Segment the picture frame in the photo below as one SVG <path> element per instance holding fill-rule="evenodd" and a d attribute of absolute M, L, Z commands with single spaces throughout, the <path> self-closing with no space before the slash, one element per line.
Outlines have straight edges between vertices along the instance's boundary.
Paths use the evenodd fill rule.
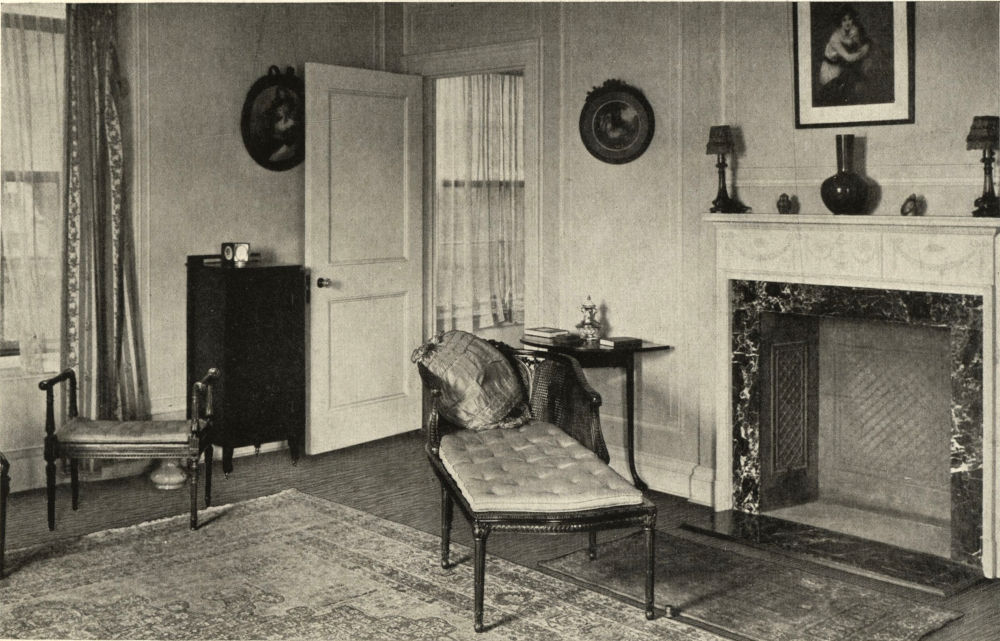
<path fill-rule="evenodd" d="M 796 128 L 872 125 L 909 124 L 915 122 L 914 43 L 914 2 L 860 2 L 853 4 L 818 2 L 797 2 L 792 5 Z"/>
<path fill-rule="evenodd" d="M 304 83 L 295 73 L 294 68 L 288 66 L 283 74 L 277 66 L 271 66 L 267 74 L 254 82 L 247 94 L 241 114 L 241 132 L 245 148 L 255 162 L 268 170 L 283 171 L 295 167 L 304 160 L 305 147 L 304 98 Z"/>
<path fill-rule="evenodd" d="M 588 94 L 580 115 L 579 128 L 582 141 L 587 150 L 597 159 L 607 163 L 620 164 L 631 162 L 643 154 L 651 142 L 655 129 L 655 118 L 649 102 L 640 90 L 619 80 L 608 80 L 600 87 L 595 87 Z"/>

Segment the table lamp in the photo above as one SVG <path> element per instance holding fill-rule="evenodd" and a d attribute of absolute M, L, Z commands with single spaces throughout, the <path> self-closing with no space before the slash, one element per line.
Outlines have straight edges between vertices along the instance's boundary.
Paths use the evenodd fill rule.
<path fill-rule="evenodd" d="M 725 179 L 725 170 L 727 166 L 725 155 L 734 151 L 734 141 L 731 129 L 727 124 L 720 126 L 711 126 L 709 140 L 706 147 L 706 154 L 717 154 L 718 160 L 716 165 L 719 173 L 719 181 L 718 192 L 709 212 L 716 213 L 747 213 L 751 208 L 744 205 L 735 198 L 730 198 L 727 191 Z"/>
<path fill-rule="evenodd" d="M 966 140 L 968 150 L 979 149 L 983 150 L 982 162 L 984 166 L 984 182 L 983 195 L 974 202 L 976 209 L 971 213 L 976 217 L 1000 217 L 1000 203 L 994 189 L 992 167 L 994 159 L 994 151 L 1000 144 L 1000 116 L 975 116 Z"/>

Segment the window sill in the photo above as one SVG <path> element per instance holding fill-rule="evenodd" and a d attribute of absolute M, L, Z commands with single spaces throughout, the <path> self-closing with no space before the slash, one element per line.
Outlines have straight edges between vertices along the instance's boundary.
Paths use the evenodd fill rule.
<path fill-rule="evenodd" d="M 22 369 L 20 355 L 0 356 L 0 378 L 20 378 L 28 376 Z M 39 375 L 52 374 L 58 372 L 60 365 L 60 355 L 56 352 L 51 352 L 43 355 L 43 367 L 44 371 Z M 35 374 L 30 374 L 30 376 L 35 376 Z"/>

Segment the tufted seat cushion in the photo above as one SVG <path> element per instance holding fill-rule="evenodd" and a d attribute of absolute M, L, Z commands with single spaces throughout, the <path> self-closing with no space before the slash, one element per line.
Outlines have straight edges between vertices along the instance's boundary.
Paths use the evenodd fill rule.
<path fill-rule="evenodd" d="M 57 437 L 61 443 L 120 443 L 125 444 L 184 443 L 188 441 L 191 429 L 190 421 L 182 420 L 129 421 L 93 420 L 81 418 L 73 418 L 58 430 Z"/>
<path fill-rule="evenodd" d="M 638 504 L 644 499 L 640 492 L 583 445 L 550 423 L 533 420 L 522 427 L 505 430 L 474 431 L 464 430 L 446 435 L 441 439 L 439 457 L 474 511 L 559 512 Z"/>

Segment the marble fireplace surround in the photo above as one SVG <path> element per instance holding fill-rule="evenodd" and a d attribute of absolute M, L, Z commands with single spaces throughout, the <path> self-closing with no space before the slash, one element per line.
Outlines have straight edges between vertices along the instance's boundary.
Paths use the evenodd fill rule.
<path fill-rule="evenodd" d="M 757 317 L 766 310 L 842 318 L 870 319 L 949 328 L 951 345 L 952 413 L 952 560 L 981 566 L 986 577 L 1000 577 L 998 546 L 1000 535 L 1000 504 L 997 463 L 1000 458 L 1000 436 L 997 425 L 998 392 L 996 378 L 998 359 L 996 329 L 1000 324 L 997 297 L 1000 220 L 965 217 L 816 216 L 707 214 L 716 231 L 716 328 L 713 345 L 715 369 L 716 447 L 715 509 L 757 512 L 759 463 L 756 399 Z"/>

